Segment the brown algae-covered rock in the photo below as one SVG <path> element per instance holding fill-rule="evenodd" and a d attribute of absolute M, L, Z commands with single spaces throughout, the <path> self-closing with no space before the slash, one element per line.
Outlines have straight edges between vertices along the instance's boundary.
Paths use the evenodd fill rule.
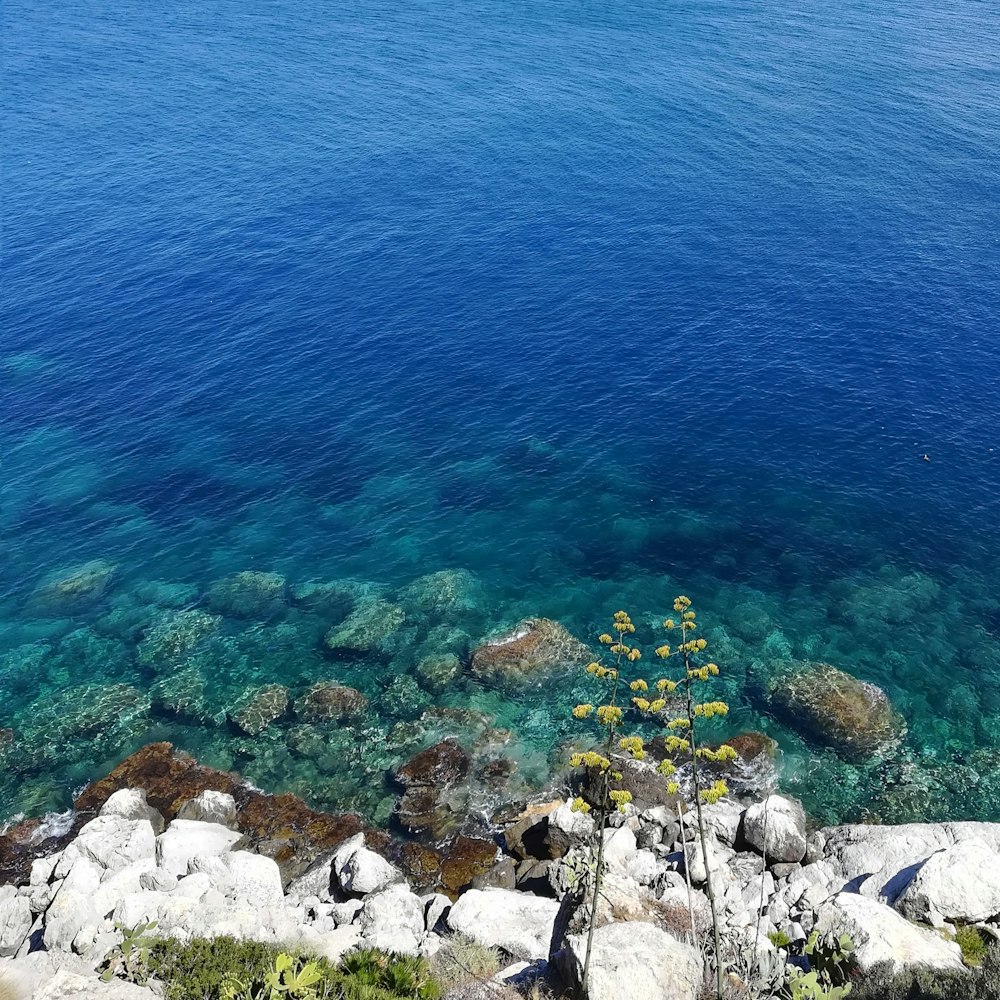
<path fill-rule="evenodd" d="M 483 640 L 471 653 L 471 668 L 473 673 L 482 677 L 503 680 L 524 680 L 558 667 L 588 662 L 592 655 L 585 645 L 573 636 L 558 622 L 543 618 L 530 618 L 522 621 L 513 628 Z"/>

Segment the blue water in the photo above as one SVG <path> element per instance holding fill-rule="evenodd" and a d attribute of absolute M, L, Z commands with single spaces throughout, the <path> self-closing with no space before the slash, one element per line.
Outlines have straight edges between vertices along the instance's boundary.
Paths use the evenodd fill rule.
<path fill-rule="evenodd" d="M 63 806 L 72 790 L 148 739 L 164 737 L 260 783 L 384 817 L 391 794 L 380 775 L 408 752 L 403 743 L 362 764 L 344 748 L 386 744 L 400 713 L 378 701 L 382 687 L 412 669 L 439 622 L 413 611 L 391 657 L 332 664 L 318 641 L 334 620 L 294 604 L 266 623 L 227 617 L 197 660 L 150 669 L 137 650 L 165 611 L 148 581 L 182 583 L 175 606 L 200 608 L 213 581 L 247 568 L 279 572 L 292 584 L 350 578 L 394 596 L 418 575 L 458 566 L 477 576 L 477 606 L 459 623 L 470 641 L 526 615 L 546 615 L 591 639 L 619 605 L 652 622 L 681 590 L 697 598 L 714 629 L 733 729 L 764 728 L 780 740 L 782 781 L 822 820 L 865 815 L 1000 818 L 1000 614 L 999 423 L 1000 12 L 977 0 L 566 3 L 401 2 L 9 3 L 4 6 L 2 399 L 0 510 L 0 724 L 15 730 L 0 786 L 0 815 Z M 366 721 L 337 731 L 344 759 L 320 762 L 288 748 L 286 721 L 247 741 L 217 721 L 192 724 L 154 706 L 99 732 L 79 725 L 53 740 L 51 726 L 103 684 L 125 682 L 143 693 L 183 668 L 199 671 L 223 703 L 250 680 L 303 684 L 344 675 L 373 700 Z M 754 678 L 791 659 L 827 661 L 883 687 L 909 724 L 906 745 L 893 760 L 856 768 L 769 716 L 754 697 Z M 529 785 L 558 765 L 573 691 L 543 687 L 511 697 L 460 677 L 435 701 L 478 708 L 514 734 L 510 746 Z M 93 559 L 119 567 L 100 600 L 58 614 L 32 600 L 41 580 Z"/>

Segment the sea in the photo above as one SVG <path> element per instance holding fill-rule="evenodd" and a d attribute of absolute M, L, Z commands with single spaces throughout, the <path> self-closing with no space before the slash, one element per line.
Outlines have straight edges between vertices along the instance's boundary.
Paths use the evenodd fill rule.
<path fill-rule="evenodd" d="M 720 674 L 710 691 L 730 708 L 708 736 L 761 730 L 777 741 L 777 783 L 818 821 L 1000 818 L 1000 7 L 985 0 L 241 0 L 7 1 L 3 6 L 2 277 L 0 333 L 0 820 L 68 808 L 74 791 L 150 740 L 168 740 L 210 765 L 237 770 L 258 786 L 392 824 L 392 768 L 451 725 L 496 745 L 517 765 L 510 795 L 560 779 L 570 745 L 597 735 L 569 709 L 601 695 L 579 666 L 508 683 L 469 672 L 470 649 L 526 618 L 552 619 L 593 648 L 619 608 L 631 614 L 648 674 L 676 595 L 691 597 Z M 884 690 L 906 728 L 891 751 L 851 760 L 768 701 L 769 679 L 792 664 L 826 663 Z M 311 727 L 292 709 L 253 735 L 231 721 L 261 685 L 283 684 L 293 701 L 328 680 L 358 688 L 368 701 L 362 716 Z M 323 639 L 359 609 L 377 609 L 372 648 L 333 655 Z"/>

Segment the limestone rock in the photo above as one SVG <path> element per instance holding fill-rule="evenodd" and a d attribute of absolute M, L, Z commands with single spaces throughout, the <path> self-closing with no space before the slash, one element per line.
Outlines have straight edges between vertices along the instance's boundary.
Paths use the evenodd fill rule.
<path fill-rule="evenodd" d="M 821 935 L 830 932 L 849 935 L 854 943 L 853 959 L 863 973 L 880 963 L 889 963 L 896 972 L 915 967 L 959 970 L 963 968 L 960 948 L 956 943 L 947 941 L 935 932 L 919 928 L 882 903 L 857 894 L 841 892 L 821 904 L 814 927 Z"/>
<path fill-rule="evenodd" d="M 516 958 L 527 960 L 546 959 L 548 955 L 559 904 L 556 900 L 537 897 L 515 891 L 500 889 L 470 889 L 461 896 L 448 913 L 446 921 L 452 931 L 466 935 L 485 947 L 500 947 Z"/>
<path fill-rule="evenodd" d="M 108 799 L 101 808 L 99 816 L 117 816 L 130 820 L 148 820 L 156 836 L 162 833 L 165 827 L 164 817 L 155 809 L 147 803 L 145 790 L 137 788 L 116 790 Z"/>
<path fill-rule="evenodd" d="M 284 577 L 274 573 L 255 571 L 243 571 L 220 580 L 213 584 L 206 596 L 206 602 L 210 610 L 217 614 L 233 617 L 260 620 L 270 620 L 281 614 L 285 608 L 287 587 Z"/>
<path fill-rule="evenodd" d="M 364 847 L 364 834 L 357 834 L 336 851 L 333 857 L 333 873 L 342 890 L 347 894 L 362 895 L 378 891 L 393 883 L 402 881 L 402 873 L 394 866 L 380 855 Z"/>
<path fill-rule="evenodd" d="M 232 795 L 207 788 L 193 798 L 185 802 L 177 812 L 177 819 L 189 820 L 235 827 L 237 815 L 236 803 Z"/>
<path fill-rule="evenodd" d="M 804 810 L 799 803 L 779 795 L 770 795 L 762 802 L 755 803 L 746 810 L 743 820 L 743 837 L 750 845 L 763 854 L 768 863 L 779 862 L 800 862 L 806 853 L 806 822 Z"/>
<path fill-rule="evenodd" d="M 101 815 L 84 825 L 75 839 L 65 849 L 55 869 L 56 877 L 64 877 L 80 858 L 86 858 L 93 862 L 103 871 L 116 871 L 140 859 L 153 857 L 157 848 L 152 826 L 148 819 L 131 820 L 117 815 Z"/>
<path fill-rule="evenodd" d="M 275 861 L 264 856 L 246 851 L 238 851 L 222 855 L 222 859 L 232 876 L 233 882 L 233 898 L 245 899 L 257 906 L 268 908 L 283 906 L 284 898 L 280 871 Z"/>
<path fill-rule="evenodd" d="M 337 683 L 328 681 L 315 684 L 302 696 L 296 699 L 294 707 L 297 716 L 307 722 L 316 722 L 333 721 L 358 717 L 363 714 L 367 706 L 367 698 L 354 688 Z"/>
<path fill-rule="evenodd" d="M 582 811 L 574 811 L 571 807 L 572 800 L 568 799 L 548 816 L 548 825 L 545 837 L 551 857 L 556 858 L 563 857 L 572 848 L 590 841 L 594 831 L 594 820 L 591 815 Z"/>
<path fill-rule="evenodd" d="M 9 958 L 15 955 L 30 930 L 34 918 L 28 899 L 18 895 L 9 895 L 5 898 L 0 898 L 0 958 Z"/>
<path fill-rule="evenodd" d="M 828 664 L 822 663 L 797 663 L 770 680 L 767 692 L 771 705 L 808 736 L 831 747 L 848 760 L 864 762 L 874 753 L 895 743 L 904 731 L 903 721 L 893 709 L 885 692 L 875 685 L 860 680 Z"/>
<path fill-rule="evenodd" d="M 84 975 L 61 968 L 41 989 L 34 994 L 32 1000 L 155 1000 L 157 995 L 149 988 L 117 980 L 105 983 L 94 975 Z"/>
<path fill-rule="evenodd" d="M 418 955 L 425 935 L 424 907 L 419 898 L 404 883 L 396 883 L 367 896 L 362 907 L 358 925 L 367 946 L 403 954 Z"/>
<path fill-rule="evenodd" d="M 211 856 L 226 853 L 240 838 L 240 834 L 220 824 L 193 820 L 175 819 L 156 841 L 156 857 L 158 866 L 178 876 L 187 874 L 189 860 L 197 856 Z"/>
<path fill-rule="evenodd" d="M 471 668 L 473 673 L 482 677 L 505 681 L 524 681 L 555 668 L 588 662 L 592 655 L 587 647 L 572 635 L 558 622 L 543 618 L 530 618 L 522 621 L 512 629 L 484 640 L 472 651 Z"/>
<path fill-rule="evenodd" d="M 700 954 L 690 945 L 682 942 L 648 922 L 609 923 L 594 932 L 588 987 L 588 1000 L 620 1000 L 627 997 L 658 997 L 681 1000 L 698 995 L 702 984 L 702 962 Z M 565 981 L 577 992 L 580 988 L 588 936 L 581 934 L 568 936 L 566 947 L 556 956 Z"/>
<path fill-rule="evenodd" d="M 910 920 L 919 920 L 939 926 L 943 920 L 972 923 L 990 920 L 1000 914 L 1000 855 L 978 839 L 971 839 L 947 848 L 930 856 L 917 872 L 896 903 L 897 910 Z"/>

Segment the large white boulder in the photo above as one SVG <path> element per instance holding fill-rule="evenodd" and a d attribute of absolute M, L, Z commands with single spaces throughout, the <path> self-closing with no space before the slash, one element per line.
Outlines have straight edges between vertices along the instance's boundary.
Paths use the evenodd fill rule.
<path fill-rule="evenodd" d="M 424 906 L 419 897 L 414 894 L 405 883 L 395 883 L 367 896 L 364 901 L 357 926 L 367 946 L 390 952 L 411 955 L 418 955 L 425 936 Z"/>
<path fill-rule="evenodd" d="M 363 895 L 374 892 L 403 879 L 402 873 L 394 866 L 380 855 L 364 847 L 364 834 L 358 834 L 339 847 L 333 856 L 333 872 L 340 887 L 346 894 Z"/>
<path fill-rule="evenodd" d="M 83 826 L 77 836 L 64 850 L 56 866 L 54 873 L 56 877 L 65 877 L 79 858 L 85 858 L 96 864 L 102 871 L 111 872 L 119 870 L 136 861 L 155 856 L 156 844 L 153 828 L 148 819 L 134 820 L 115 815 L 100 815 Z"/>
<path fill-rule="evenodd" d="M 624 872 L 628 864 L 637 851 L 637 842 L 635 833 L 627 824 L 617 828 L 604 830 L 604 863 L 611 869 L 615 869 Z"/>
<path fill-rule="evenodd" d="M 491 888 L 482 890 L 471 889 L 462 894 L 447 914 L 446 923 L 452 931 L 466 935 L 484 946 L 502 948 L 515 958 L 526 960 L 547 959 L 559 905 L 557 901 L 511 890 Z"/>
<path fill-rule="evenodd" d="M 30 930 L 33 920 L 32 910 L 27 898 L 16 894 L 13 886 L 0 887 L 0 957 L 9 958 L 15 955 Z"/>
<path fill-rule="evenodd" d="M 195 857 L 209 857 L 227 853 L 240 838 L 240 834 L 221 824 L 192 820 L 175 819 L 156 840 L 155 851 L 158 866 L 178 876 L 187 874 L 189 860 Z"/>
<path fill-rule="evenodd" d="M 45 927 L 43 938 L 46 949 L 55 952 L 67 952 L 72 950 L 73 943 L 85 927 L 95 928 L 100 919 L 94 907 L 94 900 L 100 885 L 102 870 L 87 857 L 78 856 L 55 895 L 53 900 L 45 914 Z"/>
<path fill-rule="evenodd" d="M 650 923 L 642 922 L 619 922 L 597 928 L 594 932 L 587 994 L 588 1000 L 622 1000 L 626 998 L 663 998 L 667 1000 L 687 1000 L 698 995 L 703 981 L 702 957 L 697 950 Z M 557 954 L 557 960 L 565 980 L 576 993 L 580 988 L 587 945 L 587 934 L 569 935 L 565 948 Z"/>
<path fill-rule="evenodd" d="M 977 837 L 954 845 L 934 854 L 922 865 L 896 902 L 896 908 L 909 919 L 923 921 L 938 926 L 945 920 L 972 923 L 989 920 L 1000 913 L 1000 855 Z"/>
<path fill-rule="evenodd" d="M 770 795 L 764 800 L 749 806 L 743 815 L 743 835 L 748 844 L 764 855 L 768 863 L 782 862 L 786 863 L 800 862 L 805 855 L 807 843 L 805 814 L 801 805 L 796 801 L 777 795 Z"/>
<path fill-rule="evenodd" d="M 838 936 L 848 934 L 854 943 L 853 959 L 863 972 L 880 963 L 889 963 L 896 972 L 915 967 L 959 970 L 964 968 L 960 948 L 956 943 L 947 941 L 936 932 L 920 928 L 906 920 L 887 905 L 855 893 L 840 892 L 819 905 L 814 929 L 821 934 L 832 932 Z"/>
<path fill-rule="evenodd" d="M 148 804 L 146 790 L 139 788 L 120 789 L 110 795 L 100 810 L 100 816 L 116 816 L 129 820 L 148 820 L 153 829 L 155 835 L 162 833 L 165 827 L 165 822 L 161 813 L 153 807 Z"/>
<path fill-rule="evenodd" d="M 112 913 L 123 897 L 143 890 L 141 876 L 156 869 L 155 859 L 151 857 L 138 860 L 123 868 L 106 874 L 93 896 L 93 908 L 99 917 L 107 917 Z"/>
<path fill-rule="evenodd" d="M 273 859 L 254 853 L 243 851 L 224 854 L 221 859 L 230 872 L 233 882 L 232 895 L 263 907 L 272 907 L 281 906 L 284 902 L 281 874 L 277 864 Z"/>
<path fill-rule="evenodd" d="M 227 793 L 213 790 L 203 790 L 195 798 L 183 803 L 177 814 L 178 819 L 215 823 L 231 827 L 235 827 L 237 819 L 237 808 L 233 796 Z"/>

